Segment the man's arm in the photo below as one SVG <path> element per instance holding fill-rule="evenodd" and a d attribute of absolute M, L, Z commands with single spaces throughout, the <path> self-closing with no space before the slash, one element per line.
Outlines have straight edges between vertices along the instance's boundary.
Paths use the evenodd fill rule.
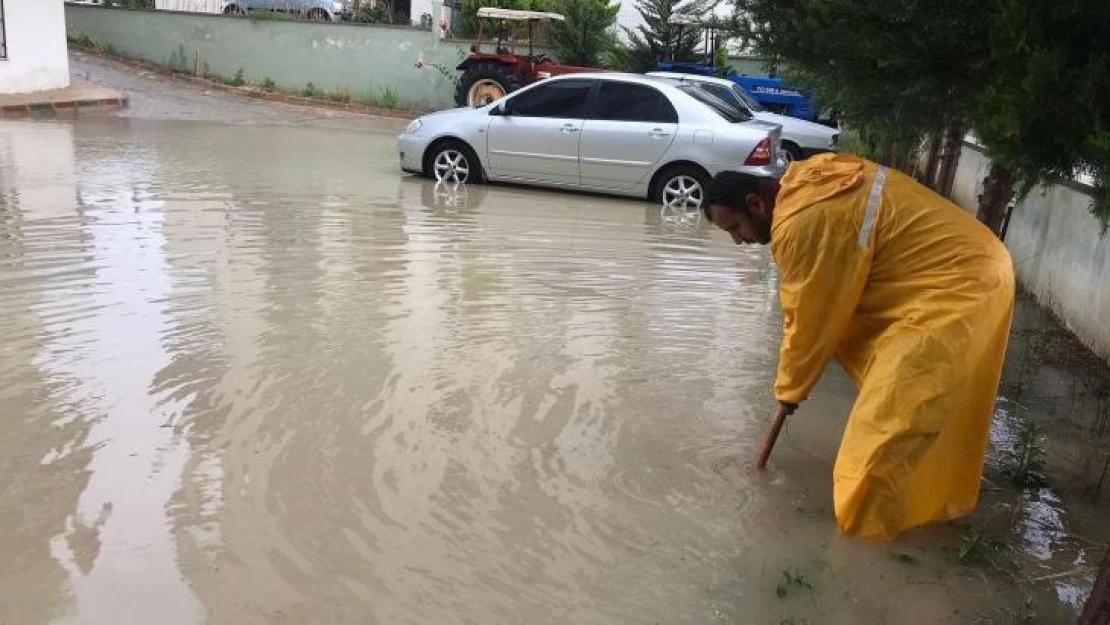
<path fill-rule="evenodd" d="M 842 339 L 862 293 L 870 266 L 870 251 L 859 245 L 856 227 L 843 211 L 816 206 L 786 223 L 775 233 L 774 255 L 781 272 L 780 298 L 784 319 L 784 334 L 774 392 L 778 402 L 795 406 L 807 398 Z M 830 201 L 855 201 L 852 197 Z"/>

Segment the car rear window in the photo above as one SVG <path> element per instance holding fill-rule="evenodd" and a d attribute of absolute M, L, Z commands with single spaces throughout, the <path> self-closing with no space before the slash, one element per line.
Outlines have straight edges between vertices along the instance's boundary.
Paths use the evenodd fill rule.
<path fill-rule="evenodd" d="M 739 123 L 751 120 L 751 117 L 743 113 L 735 106 L 729 105 L 711 94 L 702 88 L 692 84 L 683 84 L 675 87 L 706 105 L 724 119 L 731 123 Z"/>

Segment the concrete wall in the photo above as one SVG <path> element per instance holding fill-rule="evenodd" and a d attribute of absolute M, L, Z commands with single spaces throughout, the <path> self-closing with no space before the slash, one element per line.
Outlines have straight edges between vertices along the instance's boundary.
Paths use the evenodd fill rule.
<path fill-rule="evenodd" d="M 247 80 L 259 81 L 267 77 L 283 88 L 302 90 L 310 81 L 318 90 L 346 89 L 356 96 L 366 92 L 392 89 L 404 104 L 417 108 L 441 108 L 453 106 L 453 82 L 427 64 L 436 62 L 450 69 L 450 75 L 469 47 L 468 43 L 440 41 L 437 32 L 412 28 L 249 19 L 194 13 L 173 13 L 161 11 L 131 11 L 69 4 L 65 9 L 68 28 L 89 37 L 123 55 L 167 65 L 182 53 L 191 70 L 197 50 L 211 72 L 229 77 L 241 69 Z M 418 60 L 425 64 L 422 70 L 415 66 Z M 18 2 L 39 2 L 45 0 L 14 0 Z"/>
<path fill-rule="evenodd" d="M 742 75 L 758 77 L 765 77 L 771 75 L 771 70 L 776 69 L 781 75 L 782 67 L 774 68 L 764 59 L 756 57 L 729 57 L 729 64 L 732 70 Z"/>
<path fill-rule="evenodd" d="M 1089 189 L 1077 183 L 1068 183 L 1035 190 L 1015 207 L 1005 241 L 1012 254 L 1020 283 L 1044 305 L 1052 309 L 1068 328 L 1097 353 L 1110 361 L 1110 238 L 1101 236 L 1099 223 L 1091 214 Z M 953 199 L 970 212 L 975 212 L 983 180 L 990 166 L 989 159 L 975 147 L 965 147 L 961 155 L 953 188 Z"/>
<path fill-rule="evenodd" d="M 52 89 L 63 88 L 69 85 L 69 71 L 65 30 L 65 17 L 62 0 L 4 0 L 3 4 L 7 59 L 0 59 L 0 93 L 21 93 Z"/>

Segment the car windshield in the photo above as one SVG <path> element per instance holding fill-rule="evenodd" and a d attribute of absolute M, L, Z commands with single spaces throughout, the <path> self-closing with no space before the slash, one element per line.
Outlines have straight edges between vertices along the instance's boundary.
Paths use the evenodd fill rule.
<path fill-rule="evenodd" d="M 740 86 L 735 84 L 734 83 L 731 87 L 736 96 L 753 112 L 764 112 L 766 109 Z"/>
<path fill-rule="evenodd" d="M 727 104 L 698 86 L 691 84 L 676 85 L 676 88 L 693 97 L 707 106 L 723 118 L 730 123 L 739 123 L 749 121 L 751 119 L 748 115 L 744 114 L 734 106 Z"/>

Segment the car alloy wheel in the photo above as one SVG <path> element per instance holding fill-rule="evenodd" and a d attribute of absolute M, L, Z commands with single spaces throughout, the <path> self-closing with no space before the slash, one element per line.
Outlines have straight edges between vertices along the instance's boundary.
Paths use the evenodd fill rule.
<path fill-rule="evenodd" d="M 453 184 L 463 184 L 469 182 L 471 166 L 467 158 L 461 151 L 449 148 L 437 153 L 433 163 L 433 171 L 435 179 L 439 182 Z"/>
<path fill-rule="evenodd" d="M 702 184 L 692 176 L 684 175 L 678 175 L 666 181 L 662 193 L 662 200 L 664 207 L 671 209 L 680 209 L 685 211 L 701 209 L 704 196 L 704 192 Z"/>

